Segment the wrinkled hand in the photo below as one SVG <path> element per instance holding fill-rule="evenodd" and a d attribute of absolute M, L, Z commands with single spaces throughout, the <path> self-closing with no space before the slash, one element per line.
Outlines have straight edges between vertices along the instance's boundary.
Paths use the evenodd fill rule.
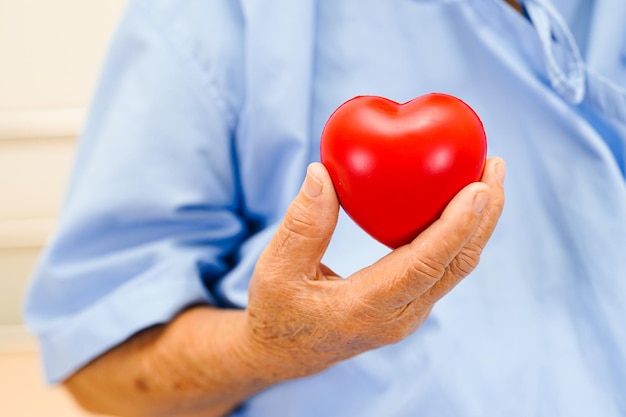
<path fill-rule="evenodd" d="M 489 158 L 481 182 L 470 184 L 455 197 L 438 220 L 409 244 L 397 249 L 375 263 L 342 280 L 321 262 L 337 221 L 339 205 L 331 180 L 323 165 L 316 163 L 310 165 L 302 189 L 291 205 L 275 236 L 259 259 L 250 285 L 247 321 L 249 339 L 258 353 L 263 352 L 278 377 L 290 378 L 314 374 L 342 360 L 371 349 L 398 342 L 416 330 L 426 319 L 435 303 L 447 293 L 477 266 L 482 251 L 494 229 L 503 207 L 504 197 L 502 185 L 505 167 L 501 158 Z"/>

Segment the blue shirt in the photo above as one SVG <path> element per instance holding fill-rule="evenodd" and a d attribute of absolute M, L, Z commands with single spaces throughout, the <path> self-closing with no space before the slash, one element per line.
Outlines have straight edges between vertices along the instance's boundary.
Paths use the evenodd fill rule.
<path fill-rule="evenodd" d="M 403 342 L 362 354 L 315 376 L 281 384 L 250 398 L 234 415 L 239 416 L 604 416 L 626 416 L 626 89 L 626 2 L 607 0 L 583 2 L 594 13 L 558 12 L 563 1 L 526 0 L 526 18 L 499 0 L 281 0 L 263 1 L 137 0 L 130 3 L 114 39 L 83 136 L 59 227 L 33 278 L 26 307 L 27 322 L 40 339 L 47 378 L 54 383 L 144 327 L 167 321 L 188 305 L 205 301 L 223 307 L 245 307 L 250 271 L 301 184 L 308 162 L 319 159 L 319 138 L 326 119 L 339 104 L 356 95 L 381 95 L 401 103 L 434 90 L 454 95 L 469 103 L 483 119 L 491 154 L 503 156 L 508 166 L 506 208 L 476 271 L 436 306 L 428 322 Z M 324 262 L 344 276 L 375 261 L 388 251 L 342 215 Z"/>

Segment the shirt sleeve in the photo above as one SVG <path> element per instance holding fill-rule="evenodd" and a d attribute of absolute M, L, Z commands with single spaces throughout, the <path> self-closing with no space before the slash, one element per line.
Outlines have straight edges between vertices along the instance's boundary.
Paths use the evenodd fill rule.
<path fill-rule="evenodd" d="M 130 4 L 116 32 L 78 149 L 77 156 L 58 230 L 35 270 L 25 305 L 25 321 L 39 338 L 46 376 L 49 382 L 58 382 L 92 359 L 146 327 L 169 320 L 188 305 L 201 302 L 218 303 L 208 289 L 229 270 L 233 252 L 247 233 L 246 221 L 240 215 L 236 160 L 232 143 L 236 109 L 237 13 L 233 2 L 221 1 L 212 2 L 190 1 L 179 7 L 172 1 L 136 2 Z M 223 40 L 218 43 L 212 35 L 218 32 Z"/>

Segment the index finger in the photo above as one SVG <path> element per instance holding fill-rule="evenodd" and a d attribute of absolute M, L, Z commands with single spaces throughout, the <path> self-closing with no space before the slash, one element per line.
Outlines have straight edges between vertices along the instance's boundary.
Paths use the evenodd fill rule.
<path fill-rule="evenodd" d="M 481 181 L 487 183 L 491 190 L 491 198 L 483 213 L 474 233 L 463 249 L 455 258 L 449 266 L 443 277 L 421 297 L 423 304 L 433 304 L 445 295 L 477 266 L 482 252 L 494 230 L 504 206 L 504 192 L 503 185 L 505 169 L 505 162 L 499 158 L 491 158 L 486 167 L 485 172 Z"/>
<path fill-rule="evenodd" d="M 440 280 L 448 266 L 471 238 L 479 223 L 483 211 L 490 197 L 490 189 L 487 184 L 478 182 L 470 184 L 457 194 L 448 205 L 439 219 L 423 232 L 411 243 L 395 250 L 374 264 L 358 272 L 350 277 L 356 290 L 364 297 L 390 308 L 402 307 L 422 295 Z"/>

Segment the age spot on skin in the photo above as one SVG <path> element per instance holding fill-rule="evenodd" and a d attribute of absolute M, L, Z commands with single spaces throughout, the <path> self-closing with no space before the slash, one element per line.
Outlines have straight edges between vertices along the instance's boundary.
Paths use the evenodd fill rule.
<path fill-rule="evenodd" d="M 137 378 L 134 382 L 135 387 L 139 392 L 146 393 L 150 391 L 150 387 L 149 386 L 145 380 L 141 378 Z"/>

